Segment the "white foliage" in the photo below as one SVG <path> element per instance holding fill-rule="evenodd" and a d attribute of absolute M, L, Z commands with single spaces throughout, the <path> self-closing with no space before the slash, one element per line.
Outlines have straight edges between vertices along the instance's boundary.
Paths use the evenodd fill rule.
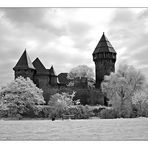
<path fill-rule="evenodd" d="M 75 92 L 71 93 L 73 94 L 63 93 L 61 94 L 57 93 L 51 97 L 51 98 L 48 104 L 53 107 L 56 109 L 54 110 L 64 110 L 73 105 L 74 105 L 73 97 L 75 96 Z"/>
<path fill-rule="evenodd" d="M 80 65 L 76 67 L 75 67 L 72 69 L 71 70 L 69 74 L 68 73 L 68 78 L 71 79 L 73 79 L 77 77 L 86 77 L 89 79 L 87 80 L 92 80 L 94 78 L 94 74 L 92 68 L 91 68 L 86 65 Z"/>
<path fill-rule="evenodd" d="M 135 92 L 143 90 L 145 86 L 145 78 L 142 73 L 131 66 L 123 65 L 125 66 L 120 66 L 118 71 L 116 72 L 118 73 L 111 73 L 110 76 L 106 76 L 105 75 L 104 80 L 101 85 L 102 90 L 105 95 L 106 93 L 107 98 L 109 98 L 109 103 L 116 109 L 121 111 L 122 112 L 124 110 L 131 110 L 132 106 L 132 97 L 133 97 Z"/>
<path fill-rule="evenodd" d="M 43 91 L 41 89 L 37 88 L 35 84 L 28 78 L 26 79 L 22 77 L 18 77 L 20 78 L 17 78 L 6 86 L 1 88 L 0 93 L 0 107 L 4 109 L 4 108 L 9 107 L 7 108 L 14 107 L 20 107 L 22 109 L 26 107 L 28 105 L 32 106 L 38 104 L 44 104 L 44 99 L 42 95 Z"/>

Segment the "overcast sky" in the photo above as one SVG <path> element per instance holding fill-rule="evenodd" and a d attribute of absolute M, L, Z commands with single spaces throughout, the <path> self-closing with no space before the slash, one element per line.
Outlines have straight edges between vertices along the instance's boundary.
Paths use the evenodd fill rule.
<path fill-rule="evenodd" d="M 105 32 L 105 34 L 115 49 L 117 53 L 117 57 L 116 68 L 121 63 L 125 63 L 133 65 L 141 70 L 146 75 L 148 75 L 148 13 L 148 9 L 142 8 L 0 8 L 0 85 L 3 85 L 8 82 L 14 79 L 14 73 L 12 69 L 15 65 L 25 49 L 26 48 L 29 55 L 32 61 L 38 56 L 47 69 L 53 65 L 57 74 L 64 72 L 69 72 L 71 68 L 80 65 L 84 64 L 90 66 L 94 69 L 94 63 L 92 59 L 92 54 L 97 44 L 101 37 L 103 32 Z"/>

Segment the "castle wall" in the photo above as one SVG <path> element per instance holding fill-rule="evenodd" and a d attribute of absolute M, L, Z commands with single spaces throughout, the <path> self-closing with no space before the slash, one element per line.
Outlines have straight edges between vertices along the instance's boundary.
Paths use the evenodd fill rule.
<path fill-rule="evenodd" d="M 74 79 L 74 87 L 77 88 L 87 88 L 88 86 L 88 81 L 86 77 L 78 77 Z"/>
<path fill-rule="evenodd" d="M 35 71 L 31 69 L 17 69 L 19 70 L 15 70 L 15 78 L 19 77 L 20 76 L 21 76 L 25 78 L 29 77 L 32 81 L 34 78 L 34 73 Z"/>
<path fill-rule="evenodd" d="M 50 79 L 50 85 L 53 86 L 57 86 L 57 76 L 51 76 Z"/>
<path fill-rule="evenodd" d="M 34 82 L 37 86 L 39 88 L 43 90 L 43 96 L 45 100 L 48 100 L 50 96 L 49 91 L 50 90 L 49 77 L 48 75 L 35 75 L 34 78 Z"/>
<path fill-rule="evenodd" d="M 96 81 L 96 88 L 100 88 L 101 87 L 101 83 L 104 79 L 105 74 L 106 75 L 110 75 L 110 73 L 115 71 L 116 53 L 115 55 L 115 53 L 107 52 L 103 52 L 93 55 L 94 60 L 95 64 Z"/>
<path fill-rule="evenodd" d="M 47 75 L 35 75 L 34 77 L 34 81 L 38 88 L 39 87 L 40 88 L 44 91 L 48 91 L 50 85 L 49 84 L 49 76 Z"/>
<path fill-rule="evenodd" d="M 110 73 L 115 71 L 115 63 L 111 60 L 107 59 L 103 60 L 103 59 L 98 61 L 94 64 L 96 64 L 96 69 L 95 67 L 96 71 L 96 88 L 100 88 L 101 83 L 103 80 L 105 75 L 110 75 Z"/>

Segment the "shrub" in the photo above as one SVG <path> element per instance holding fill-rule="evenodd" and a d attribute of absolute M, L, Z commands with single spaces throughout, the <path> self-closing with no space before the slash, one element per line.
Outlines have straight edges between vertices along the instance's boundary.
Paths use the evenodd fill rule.
<path fill-rule="evenodd" d="M 146 117 L 148 117 L 148 95 L 147 88 L 146 90 L 138 91 L 135 93 L 134 94 L 132 98 L 133 108 L 133 110 L 137 117 L 141 116 Z"/>
<path fill-rule="evenodd" d="M 50 119 L 54 117 L 55 118 L 63 118 L 64 115 L 72 115 L 74 116 L 73 119 L 87 119 L 93 116 L 94 116 L 94 114 L 91 108 L 88 107 L 90 106 L 74 105 L 67 107 L 69 108 L 63 109 L 61 110 L 60 108 L 56 108 L 56 109 L 52 106 L 47 105 L 49 106 L 47 106 L 43 105 L 45 106 L 41 106 L 41 110 L 38 112 L 38 116 L 35 116 L 41 118 L 41 117 L 44 118 L 50 118 Z M 37 107 L 39 107 L 38 105 Z"/>
<path fill-rule="evenodd" d="M 17 120 L 20 120 L 24 117 L 23 116 L 19 114 L 15 114 L 17 115 L 15 116 Z"/>
<path fill-rule="evenodd" d="M 68 115 L 74 115 L 74 119 L 87 119 L 93 116 L 94 116 L 94 114 L 92 110 L 90 110 L 92 109 L 87 106 L 79 105 L 73 105 L 75 106 L 70 106 L 72 107 L 68 108 L 67 112 L 64 112 Z"/>
<path fill-rule="evenodd" d="M 90 94 L 88 90 L 89 89 L 78 89 L 77 88 L 76 93 L 73 99 L 76 100 L 80 100 L 80 104 L 84 105 L 89 104 L 88 101 L 89 97 L 90 99 Z"/>
<path fill-rule="evenodd" d="M 0 112 L 0 118 L 6 118 L 8 115 L 8 110 L 6 109 L 1 109 Z"/>
<path fill-rule="evenodd" d="M 49 118 L 53 108 L 50 106 L 48 105 L 44 106 L 46 105 L 42 106 L 41 112 L 39 112 L 39 115 L 44 118 Z"/>
<path fill-rule="evenodd" d="M 52 116 L 54 108 L 52 106 L 46 105 L 36 105 L 34 108 L 33 112 L 32 110 L 32 114 L 33 116 L 31 117 L 36 118 L 50 118 Z"/>
<path fill-rule="evenodd" d="M 104 109 L 100 111 L 100 115 L 99 115 L 101 119 L 111 119 L 118 118 L 119 117 L 117 112 L 112 108 L 107 108 L 105 109 Z"/>
<path fill-rule="evenodd" d="M 74 99 L 75 100 L 80 100 L 80 104 L 85 105 L 94 105 L 98 104 L 103 105 L 104 103 L 104 97 L 101 91 L 96 89 L 77 89 L 75 90 L 76 92 Z"/>
<path fill-rule="evenodd" d="M 98 117 L 101 111 L 102 110 L 108 108 L 105 106 L 97 105 L 99 106 L 89 106 L 90 110 L 92 110 L 92 111 L 94 115 L 94 116 Z"/>
<path fill-rule="evenodd" d="M 73 98 L 75 94 L 74 92 L 71 94 L 67 93 L 63 93 L 61 94 L 57 93 L 51 97 L 51 98 L 48 104 L 53 107 L 52 114 L 51 116 L 55 116 L 59 118 L 63 116 L 61 115 L 65 113 L 64 112 L 71 106 L 75 104 L 74 103 Z"/>
<path fill-rule="evenodd" d="M 72 94 L 74 90 L 72 88 L 68 87 L 60 87 L 58 90 L 59 95 L 60 94 L 65 93 Z"/>

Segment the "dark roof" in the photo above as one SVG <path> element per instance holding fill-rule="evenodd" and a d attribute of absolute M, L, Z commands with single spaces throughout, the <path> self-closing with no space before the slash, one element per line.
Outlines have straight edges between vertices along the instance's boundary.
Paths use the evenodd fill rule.
<path fill-rule="evenodd" d="M 46 69 L 42 63 L 39 58 L 36 58 L 33 62 L 34 67 L 35 67 L 38 74 L 40 73 L 41 74 L 49 74 L 48 70 Z"/>
<path fill-rule="evenodd" d="M 26 51 L 27 50 L 25 50 L 17 63 L 13 69 L 15 70 L 16 69 L 35 69 L 35 68 L 32 63 Z"/>
<path fill-rule="evenodd" d="M 69 79 L 67 77 L 68 73 L 61 73 L 58 75 L 59 83 L 64 84 L 68 84 L 69 83 Z"/>
<path fill-rule="evenodd" d="M 54 71 L 53 64 L 49 70 L 49 74 L 53 76 L 56 76 L 55 69 Z"/>
<path fill-rule="evenodd" d="M 100 40 L 95 49 L 93 53 L 94 54 L 102 52 L 109 52 L 116 53 L 116 52 L 111 44 L 107 38 L 104 33 L 103 34 Z"/>

